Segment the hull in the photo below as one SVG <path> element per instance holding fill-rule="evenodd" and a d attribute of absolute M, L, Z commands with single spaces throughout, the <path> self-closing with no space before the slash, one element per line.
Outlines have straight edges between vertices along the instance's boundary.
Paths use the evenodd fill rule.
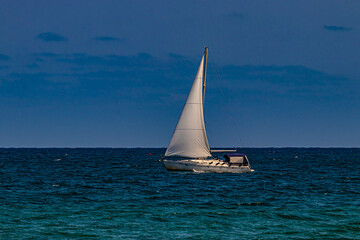
<path fill-rule="evenodd" d="M 188 160 L 162 160 L 167 170 L 172 171 L 184 171 L 205 172 L 228 173 L 245 173 L 254 171 L 248 166 L 241 166 L 234 164 L 230 164 L 226 162 L 219 160 L 215 159 L 211 160 L 205 160 L 192 159 Z"/>

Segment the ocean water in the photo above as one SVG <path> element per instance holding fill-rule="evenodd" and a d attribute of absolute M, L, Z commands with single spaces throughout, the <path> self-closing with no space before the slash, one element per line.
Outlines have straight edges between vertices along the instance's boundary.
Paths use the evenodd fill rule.
<path fill-rule="evenodd" d="M 360 149 L 312 149 L 294 148 L 244 149 L 238 150 L 246 153 L 255 172 L 244 174 L 228 174 L 181 172 L 168 172 L 158 160 L 166 149 L 93 149 L 0 149 L 0 239 L 360 239 Z"/>

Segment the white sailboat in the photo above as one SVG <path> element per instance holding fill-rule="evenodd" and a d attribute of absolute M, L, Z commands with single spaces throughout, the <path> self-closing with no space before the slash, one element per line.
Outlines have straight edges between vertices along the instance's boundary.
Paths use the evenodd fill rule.
<path fill-rule="evenodd" d="M 206 47 L 203 55 L 196 75 L 174 132 L 165 154 L 162 160 L 167 170 L 172 171 L 193 171 L 216 172 L 222 172 L 241 173 L 254 171 L 250 168 L 250 164 L 245 154 L 236 153 L 226 154 L 223 159 L 216 158 L 212 156 L 211 152 L 226 152 L 221 150 L 210 150 L 205 127 L 203 110 L 204 106 L 204 101 L 206 81 L 206 73 L 208 48 Z"/>

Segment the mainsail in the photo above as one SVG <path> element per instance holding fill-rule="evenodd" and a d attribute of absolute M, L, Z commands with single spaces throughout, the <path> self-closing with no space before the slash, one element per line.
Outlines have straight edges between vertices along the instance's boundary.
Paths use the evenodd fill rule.
<path fill-rule="evenodd" d="M 203 111 L 203 85 L 204 63 L 204 54 L 203 56 L 200 65 L 190 91 L 173 135 L 166 152 L 165 157 L 173 156 L 191 158 L 203 158 L 212 157 L 206 134 Z"/>

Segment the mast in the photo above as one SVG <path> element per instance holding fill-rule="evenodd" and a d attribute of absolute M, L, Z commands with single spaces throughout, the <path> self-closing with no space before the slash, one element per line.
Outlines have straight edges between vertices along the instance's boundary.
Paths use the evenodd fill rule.
<path fill-rule="evenodd" d="M 204 108 L 205 90 L 206 83 L 206 79 L 207 63 L 208 47 L 205 47 L 204 56 L 205 54 L 204 59 L 204 67 L 203 82 L 202 96 L 202 100 L 203 108 Z"/>

